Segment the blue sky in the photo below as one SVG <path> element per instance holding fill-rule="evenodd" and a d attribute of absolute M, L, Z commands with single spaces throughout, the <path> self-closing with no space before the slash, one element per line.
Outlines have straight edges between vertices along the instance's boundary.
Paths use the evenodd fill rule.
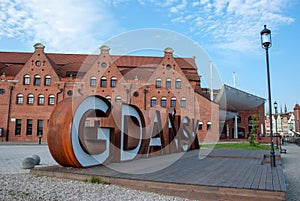
<path fill-rule="evenodd" d="M 78 53 L 90 53 L 110 39 L 118 35 L 132 31 L 153 28 L 172 31 L 182 35 L 197 43 L 209 56 L 213 62 L 223 82 L 229 85 L 233 85 L 233 72 L 235 72 L 237 88 L 267 99 L 267 85 L 266 76 L 265 53 L 260 44 L 260 33 L 265 23 L 272 32 L 273 45 L 270 50 L 270 64 L 272 95 L 272 102 L 277 101 L 281 108 L 286 104 L 290 112 L 295 104 L 300 102 L 299 90 L 297 84 L 300 74 L 299 63 L 300 27 L 300 2 L 296 0 L 170 0 L 163 1 L 155 0 L 139 0 L 135 1 L 125 0 L 68 0 L 64 1 L 58 0 L 47 1 L 43 0 L 0 0 L 0 51 L 33 51 L 33 44 L 40 42 L 46 46 L 45 52 Z M 190 57 L 195 56 L 200 60 L 200 55 L 183 55 Z M 209 68 L 199 66 L 199 74 L 203 68 Z M 203 84 L 208 83 L 208 80 L 202 80 Z"/>

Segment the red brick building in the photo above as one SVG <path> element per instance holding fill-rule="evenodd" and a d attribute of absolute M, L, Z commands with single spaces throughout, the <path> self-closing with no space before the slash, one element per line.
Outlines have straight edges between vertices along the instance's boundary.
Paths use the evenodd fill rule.
<path fill-rule="evenodd" d="M 162 112 L 175 111 L 190 120 L 195 119 L 197 124 L 197 134 L 200 141 L 215 141 L 219 139 L 219 105 L 209 100 L 202 92 L 201 84 L 194 58 L 177 58 L 173 56 L 173 49 L 165 48 L 163 57 L 137 56 L 124 56 L 110 55 L 108 46 L 101 46 L 99 55 L 44 53 L 45 46 L 37 42 L 34 46 L 34 52 L 30 53 L 18 52 L 0 52 L 0 124 L 2 141 L 38 141 L 40 136 L 44 143 L 47 139 L 47 127 L 50 115 L 53 109 L 61 100 L 70 97 L 89 95 L 99 95 L 107 98 L 113 105 L 122 102 L 135 104 L 142 110 L 149 110 L 154 109 Z M 85 124 L 94 124 L 98 122 L 87 122 Z"/>
<path fill-rule="evenodd" d="M 265 132 L 265 120 L 264 105 L 265 99 L 262 98 L 249 93 L 227 85 L 223 85 L 218 94 L 216 95 L 215 100 L 220 106 L 220 133 L 221 131 L 220 139 L 247 139 L 251 131 L 253 124 L 253 120 L 252 116 L 255 115 L 257 116 L 256 124 L 257 126 L 257 135 L 263 136 Z"/>
<path fill-rule="evenodd" d="M 300 132 L 300 108 L 299 104 L 295 104 L 294 111 L 295 125 L 295 130 L 296 132 Z"/>

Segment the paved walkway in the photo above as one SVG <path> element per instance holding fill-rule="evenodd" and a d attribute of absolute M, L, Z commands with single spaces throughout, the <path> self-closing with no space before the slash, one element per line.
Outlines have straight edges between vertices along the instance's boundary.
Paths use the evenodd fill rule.
<path fill-rule="evenodd" d="M 246 150 L 212 150 L 207 156 L 206 149 L 190 151 L 180 156 L 180 153 L 154 157 L 119 163 L 112 163 L 106 166 L 99 166 L 81 169 L 56 166 L 41 168 L 35 168 L 31 173 L 41 175 L 62 177 L 72 179 L 79 179 L 83 180 L 95 176 L 112 184 L 121 185 L 132 188 L 149 191 L 192 199 L 201 200 L 230 200 L 238 201 L 242 200 L 261 201 L 281 201 L 286 200 L 286 185 L 282 167 L 279 160 L 277 167 L 271 169 L 270 162 L 263 163 L 264 155 L 269 153 L 269 151 Z M 206 157 L 202 158 L 203 153 Z M 167 165 L 163 164 L 167 161 Z"/>
<path fill-rule="evenodd" d="M 192 184 L 227 188 L 226 193 L 229 189 L 257 190 L 282 192 L 286 192 L 286 184 L 283 175 L 282 166 L 284 169 L 288 184 L 288 195 L 290 201 L 299 200 L 300 192 L 300 175 L 296 173 L 300 165 L 300 161 L 297 156 L 300 150 L 300 147 L 292 144 L 287 144 L 283 147 L 289 152 L 286 154 L 282 154 L 283 162 L 283 166 L 279 165 L 274 169 L 270 168 L 270 164 L 261 165 L 262 159 L 264 153 L 270 153 L 267 151 L 247 151 L 225 150 L 213 150 L 208 156 L 202 159 L 201 154 L 206 155 L 205 149 L 187 152 L 184 156 L 171 165 L 159 171 L 153 172 L 151 168 L 171 158 L 175 154 L 158 157 L 153 157 L 149 159 L 144 159 L 121 163 L 111 164 L 107 167 L 103 166 L 83 169 L 65 168 L 61 168 L 58 166 L 53 166 L 59 168 L 58 172 L 70 171 L 75 174 L 106 175 L 118 178 L 144 180 L 159 182 L 171 182 L 181 184 L 187 184 L 187 180 Z M 41 157 L 41 164 L 38 169 L 44 169 L 48 166 L 58 165 L 51 156 L 47 145 L 35 145 L 31 144 L 25 145 L 9 145 L 0 143 L 0 174 L 28 173 L 29 171 L 21 168 L 22 164 L 22 160 L 26 157 L 36 154 Z M 130 174 L 130 172 L 143 171 L 148 167 L 151 173 L 145 174 Z M 124 172 L 117 171 L 120 167 Z"/>
<path fill-rule="evenodd" d="M 35 154 L 39 155 L 41 159 L 41 164 L 35 167 L 43 167 L 47 166 L 56 165 L 57 164 L 52 157 L 49 151 L 48 146 L 44 144 L 40 145 L 28 144 L 24 145 L 18 144 L 9 144 L 1 143 L 0 146 L 0 174 L 8 174 L 25 173 L 29 173 L 30 169 L 22 169 L 22 162 L 24 158 L 29 157 Z"/>
<path fill-rule="evenodd" d="M 283 148 L 287 149 L 287 154 L 281 154 L 282 158 L 283 168 L 285 175 L 287 186 L 287 191 L 288 201 L 299 201 L 300 199 L 300 147 L 294 144 L 286 143 L 283 146 Z"/>

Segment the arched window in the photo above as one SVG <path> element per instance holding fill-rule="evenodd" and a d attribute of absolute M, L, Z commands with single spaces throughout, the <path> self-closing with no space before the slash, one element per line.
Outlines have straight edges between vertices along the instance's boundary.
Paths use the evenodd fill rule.
<path fill-rule="evenodd" d="M 241 118 L 238 114 L 237 119 L 237 123 L 241 123 Z"/>
<path fill-rule="evenodd" d="M 198 124 L 198 130 L 202 130 L 203 126 L 203 122 L 201 120 Z"/>
<path fill-rule="evenodd" d="M 253 126 L 253 121 L 252 116 L 249 116 L 248 119 L 248 126 Z"/>
<path fill-rule="evenodd" d="M 208 121 L 207 124 L 207 130 L 211 129 L 212 122 L 210 121 Z"/>
<path fill-rule="evenodd" d="M 40 85 L 41 79 L 39 75 L 35 75 L 34 78 L 34 85 Z"/>
<path fill-rule="evenodd" d="M 111 80 L 111 87 L 116 87 L 117 83 L 117 78 L 116 77 L 112 77 Z"/>
<path fill-rule="evenodd" d="M 44 95 L 40 94 L 38 97 L 38 105 L 44 105 Z"/>
<path fill-rule="evenodd" d="M 151 107 L 155 107 L 156 105 L 156 97 L 152 97 L 151 100 Z"/>
<path fill-rule="evenodd" d="M 28 94 L 27 99 L 27 104 L 31 104 L 30 105 L 34 104 L 34 95 L 32 94 Z"/>
<path fill-rule="evenodd" d="M 180 103 L 181 107 L 186 107 L 186 98 L 181 98 Z"/>
<path fill-rule="evenodd" d="M 49 75 L 45 76 L 44 86 L 45 85 L 46 86 L 50 86 L 51 84 L 51 77 L 52 76 Z"/>
<path fill-rule="evenodd" d="M 17 94 L 17 98 L 16 103 L 19 104 L 23 104 L 23 94 Z"/>
<path fill-rule="evenodd" d="M 158 78 L 156 80 L 156 88 L 161 88 L 161 80 L 162 79 Z"/>
<path fill-rule="evenodd" d="M 92 87 L 96 87 L 96 77 L 94 76 L 90 78 L 90 86 Z"/>
<path fill-rule="evenodd" d="M 107 78 L 106 77 L 102 77 L 101 79 L 100 86 L 102 87 L 106 87 L 107 85 Z"/>
<path fill-rule="evenodd" d="M 30 83 L 30 75 L 24 75 L 23 85 L 24 84 L 25 85 L 29 85 Z"/>
<path fill-rule="evenodd" d="M 111 96 L 106 96 L 106 99 L 109 101 L 111 101 Z"/>
<path fill-rule="evenodd" d="M 116 96 L 115 101 L 117 103 L 121 103 L 121 99 L 122 101 L 121 96 Z"/>
<path fill-rule="evenodd" d="M 54 105 L 55 103 L 55 96 L 53 95 L 49 95 L 48 100 L 48 105 Z"/>
<path fill-rule="evenodd" d="M 176 107 L 176 98 L 174 97 L 172 98 L 171 99 L 171 107 Z"/>
<path fill-rule="evenodd" d="M 171 88 L 171 79 L 167 78 L 169 79 L 166 79 L 166 88 L 169 88 L 167 89 Z"/>
<path fill-rule="evenodd" d="M 175 86 L 177 89 L 181 88 L 181 80 L 180 79 L 176 79 Z"/>
<path fill-rule="evenodd" d="M 166 97 L 162 97 L 161 100 L 161 107 L 166 107 L 167 98 Z"/>

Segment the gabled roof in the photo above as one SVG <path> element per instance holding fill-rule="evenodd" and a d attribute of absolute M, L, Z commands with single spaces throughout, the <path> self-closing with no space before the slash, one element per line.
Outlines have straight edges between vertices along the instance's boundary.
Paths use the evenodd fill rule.
<path fill-rule="evenodd" d="M 33 53 L 14 52 L 0 52 L 0 63 L 4 63 L 17 64 L 24 64 L 29 60 Z"/>
<path fill-rule="evenodd" d="M 159 65 L 162 60 L 162 57 L 158 57 L 140 56 L 112 56 L 113 59 L 116 66 L 121 67 L 155 67 L 155 68 Z"/>
<path fill-rule="evenodd" d="M 82 75 L 87 72 L 91 65 L 95 62 L 99 55 L 79 54 L 71 54 L 49 53 L 44 53 L 50 62 L 57 74 L 61 77 L 66 77 L 68 72 L 81 72 Z M 1 75 L 4 71 L 6 75 L 15 76 L 21 69 L 25 63 L 29 60 L 33 53 L 9 52 L 0 52 L 0 73 Z M 149 68 L 150 67 L 156 68 L 162 61 L 163 57 L 141 56 L 123 56 L 111 55 L 114 62 L 117 67 L 124 67 L 128 68 L 141 67 L 141 68 L 145 67 Z M 197 69 L 194 58 L 174 58 L 175 60 L 187 76 L 188 80 L 198 81 L 200 80 L 197 73 Z M 193 70 L 193 73 L 189 72 Z"/>

